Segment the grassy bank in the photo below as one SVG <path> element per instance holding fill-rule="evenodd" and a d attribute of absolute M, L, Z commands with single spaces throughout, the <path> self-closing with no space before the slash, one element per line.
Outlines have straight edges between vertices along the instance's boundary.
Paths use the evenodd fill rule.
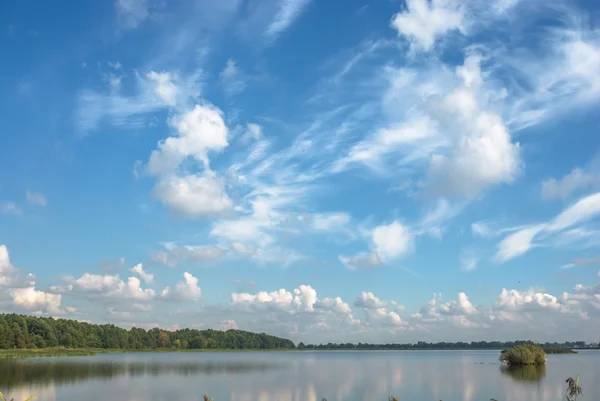
<path fill-rule="evenodd" d="M 94 356 L 103 350 L 91 349 L 79 349 L 57 348 L 44 348 L 42 349 L 20 349 L 0 350 L 0 359 L 42 357 L 50 357 L 73 356 Z"/>
<path fill-rule="evenodd" d="M 263 352 L 286 351 L 291 351 L 288 349 L 183 349 L 169 348 L 147 349 L 109 349 L 87 348 L 66 348 L 58 347 L 56 348 L 28 349 L 20 349 L 0 350 L 0 359 L 23 358 L 55 357 L 78 356 L 94 356 L 98 354 L 123 353 L 148 353 L 146 352 L 159 353 L 186 352 L 186 353 L 209 352 Z"/>

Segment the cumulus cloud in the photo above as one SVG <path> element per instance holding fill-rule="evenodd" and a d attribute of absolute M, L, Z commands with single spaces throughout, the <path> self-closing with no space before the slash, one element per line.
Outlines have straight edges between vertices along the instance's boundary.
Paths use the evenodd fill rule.
<path fill-rule="evenodd" d="M 457 67 L 456 74 L 463 80 L 463 84 L 447 95 L 441 106 L 442 115 L 447 113 L 447 118 L 451 119 L 450 125 L 462 129 L 464 133 L 455 142 L 449 154 L 434 154 L 430 159 L 429 184 L 428 190 L 431 194 L 464 197 L 473 197 L 492 185 L 503 183 L 513 183 L 521 167 L 519 144 L 513 142 L 509 131 L 500 115 L 485 109 L 485 93 L 481 94 L 483 82 L 480 65 L 481 57 L 475 54 L 466 57 L 463 66 Z"/>
<path fill-rule="evenodd" d="M 171 176 L 160 179 L 157 183 L 153 191 L 153 195 L 168 207 L 173 213 L 187 217 L 198 218 L 217 216 L 226 212 L 233 207 L 233 202 L 226 193 L 224 181 L 211 172 L 207 172 L 202 175 Z"/>
<path fill-rule="evenodd" d="M 175 117 L 171 122 L 171 126 L 176 130 L 178 136 L 171 136 L 159 142 L 156 150 L 152 151 L 148 165 L 149 172 L 156 174 L 163 174 L 173 172 L 187 157 L 191 157 L 209 167 L 208 153 L 221 151 L 228 146 L 228 129 L 223 120 L 221 110 L 209 105 L 205 106 L 196 105 L 193 109 Z"/>
<path fill-rule="evenodd" d="M 387 307 L 388 303 L 382 300 L 376 296 L 371 292 L 367 292 L 363 291 L 358 298 L 354 301 L 354 306 L 361 307 L 367 309 L 378 309 Z"/>
<path fill-rule="evenodd" d="M 11 263 L 9 254 L 8 249 L 5 245 L 0 245 L 0 284 L 8 281 L 8 274 L 16 272 L 16 268 L 13 267 Z"/>
<path fill-rule="evenodd" d="M 138 274 L 147 284 L 152 283 L 154 279 L 154 275 L 146 272 L 143 270 L 143 266 L 141 263 L 136 265 L 129 269 L 131 273 L 132 272 Z"/>
<path fill-rule="evenodd" d="M 389 263 L 403 256 L 413 249 L 413 235 L 408 228 L 397 221 L 391 222 L 393 223 L 380 225 L 371 230 L 371 244 L 372 252 L 362 252 L 352 256 L 339 255 L 338 260 L 351 270 L 358 269 L 372 268 L 380 265 L 384 263 Z"/>
<path fill-rule="evenodd" d="M 464 34 L 466 33 L 463 18 L 463 11 L 460 2 L 449 0 L 407 0 L 406 5 L 406 9 L 396 14 L 391 21 L 391 25 L 398 33 L 398 35 L 406 37 L 410 41 L 413 48 L 424 50 L 431 50 L 437 40 L 452 31 L 458 31 Z"/>
<path fill-rule="evenodd" d="M 219 152 L 228 146 L 228 129 L 223 120 L 221 110 L 208 105 L 204 106 L 196 105 L 193 109 L 178 115 L 171 120 L 171 126 L 177 131 L 177 136 L 171 136 L 159 142 L 156 149 L 152 152 L 146 168 L 151 174 L 159 176 L 153 191 L 154 196 L 169 208 L 172 212 L 186 217 L 195 218 L 209 217 L 222 214 L 229 210 L 233 207 L 233 202 L 226 193 L 224 180 L 209 168 L 209 152 Z M 179 170 L 180 165 L 189 157 L 204 165 L 204 172 L 195 174 L 182 174 Z"/>
<path fill-rule="evenodd" d="M 10 289 L 9 292 L 12 298 L 14 305 L 20 308 L 30 311 L 39 311 L 51 314 L 61 314 L 62 312 L 60 308 L 61 304 L 62 296 L 58 294 L 53 294 L 38 290 L 33 287 L 17 288 Z"/>
<path fill-rule="evenodd" d="M 202 295 L 202 291 L 198 284 L 198 279 L 188 272 L 184 272 L 184 281 L 177 283 L 173 291 L 168 287 L 164 289 L 161 293 L 161 297 L 166 298 L 185 300 L 196 301 L 201 299 Z"/>
<path fill-rule="evenodd" d="M 55 289 L 64 291 L 65 290 L 76 291 L 86 293 L 96 294 L 108 297 L 142 300 L 149 300 L 155 298 L 156 292 L 152 289 L 142 289 L 140 280 L 136 277 L 129 277 L 125 283 L 118 274 L 112 275 L 103 275 L 84 273 L 81 277 L 77 278 L 71 277 L 64 278 L 71 287 L 55 287 Z"/>
<path fill-rule="evenodd" d="M 26 193 L 26 198 L 29 203 L 41 206 L 45 206 L 47 205 L 47 201 L 44 195 L 40 193 L 30 192 L 32 191 L 27 190 Z"/>
<path fill-rule="evenodd" d="M 375 251 L 384 262 L 393 260 L 408 253 L 412 248 L 413 241 L 411 234 L 407 228 L 397 221 L 395 221 L 387 225 L 381 225 L 372 230 L 371 236 Z"/>

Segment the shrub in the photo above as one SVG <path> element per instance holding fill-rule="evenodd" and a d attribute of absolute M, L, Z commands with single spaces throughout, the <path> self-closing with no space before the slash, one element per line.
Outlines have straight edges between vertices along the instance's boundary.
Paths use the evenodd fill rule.
<path fill-rule="evenodd" d="M 518 345 L 507 350 L 503 350 L 500 356 L 499 360 L 512 366 L 521 365 L 536 365 L 545 364 L 546 359 L 546 355 L 543 349 L 538 344 L 521 344 L 523 345 Z"/>

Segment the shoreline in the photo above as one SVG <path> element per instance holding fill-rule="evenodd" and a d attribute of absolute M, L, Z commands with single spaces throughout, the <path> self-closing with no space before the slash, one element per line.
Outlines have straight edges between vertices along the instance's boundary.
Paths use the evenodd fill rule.
<path fill-rule="evenodd" d="M 45 348 L 41 349 L 4 349 L 0 350 L 0 359 L 11 359 L 34 358 L 88 356 L 95 356 L 99 354 L 149 353 L 204 353 L 208 352 L 217 353 L 242 352 L 310 352 L 337 351 L 396 351 L 400 352 L 405 351 L 502 351 L 503 348 L 482 348 L 478 349 L 468 348 L 417 348 L 395 349 L 391 348 L 371 349 L 358 349 L 354 348 L 340 349 L 230 349 L 108 349 L 86 348 Z M 577 354 L 579 349 L 546 349 L 544 350 L 548 355 L 557 354 Z M 600 348 L 589 348 L 598 350 Z"/>

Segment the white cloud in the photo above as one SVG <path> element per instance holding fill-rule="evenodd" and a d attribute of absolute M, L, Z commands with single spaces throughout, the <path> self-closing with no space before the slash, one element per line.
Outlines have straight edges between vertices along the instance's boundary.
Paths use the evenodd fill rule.
<path fill-rule="evenodd" d="M 397 221 L 395 221 L 388 225 L 381 225 L 372 230 L 371 236 L 375 251 L 384 262 L 387 262 L 395 259 L 409 252 L 412 248 L 413 240 L 411 234 L 407 228 Z"/>
<path fill-rule="evenodd" d="M 136 277 L 129 277 L 126 284 L 118 274 L 112 275 L 101 275 L 85 273 L 82 276 L 76 279 L 72 277 L 65 277 L 65 281 L 71 285 L 70 287 L 53 287 L 58 292 L 65 292 L 77 290 L 86 293 L 94 293 L 105 296 L 110 297 L 143 300 L 149 300 L 155 297 L 156 293 L 153 289 L 145 289 L 141 288 L 141 281 Z"/>
<path fill-rule="evenodd" d="M 250 249 L 240 242 L 233 242 L 232 244 L 232 248 L 237 252 L 244 255 L 253 255 L 257 252 L 256 251 L 255 249 Z"/>
<path fill-rule="evenodd" d="M 350 222 L 350 216 L 346 213 L 330 213 L 328 214 L 317 214 L 312 217 L 312 224 L 314 229 L 318 231 L 328 231 L 332 230 L 337 229 L 346 225 Z"/>
<path fill-rule="evenodd" d="M 122 282 L 124 281 L 119 281 L 116 288 L 107 293 L 108 296 L 112 296 L 128 298 L 139 300 L 149 300 L 155 297 L 156 293 L 153 289 L 142 289 L 140 280 L 135 277 L 129 277 L 127 283 Z"/>
<path fill-rule="evenodd" d="M 221 111 L 209 105 L 205 106 L 196 105 L 193 109 L 172 119 L 171 124 L 176 130 L 178 135 L 169 137 L 159 142 L 156 150 L 152 152 L 148 165 L 148 170 L 154 174 L 172 173 L 187 157 L 191 157 L 203 163 L 206 169 L 209 164 L 208 155 L 209 151 L 219 152 L 228 146 L 228 129 L 223 120 Z"/>
<path fill-rule="evenodd" d="M 397 30 L 398 35 L 407 37 L 410 41 L 413 48 L 425 50 L 431 50 L 439 38 L 452 31 L 458 31 L 464 34 L 466 33 L 462 8 L 460 2 L 449 0 L 407 0 L 406 3 L 407 8 L 394 16 L 391 22 L 392 27 Z"/>
<path fill-rule="evenodd" d="M 574 226 L 586 222 L 595 218 L 600 214 L 600 193 L 596 193 L 585 197 L 580 200 L 566 209 L 549 222 L 522 228 L 506 237 L 499 243 L 497 252 L 495 257 L 497 261 L 504 262 L 513 258 L 524 254 L 532 247 L 532 243 L 535 237 L 542 233 L 548 236 L 559 233 L 561 233 L 557 239 L 557 245 L 563 245 L 573 243 L 576 239 L 580 245 L 592 246 L 598 244 L 595 240 L 598 236 L 598 232 L 582 229 L 584 228 L 571 228 Z M 585 244 L 581 241 L 585 239 L 589 240 Z"/>
<path fill-rule="evenodd" d="M 351 314 L 351 309 L 349 305 L 345 302 L 344 302 L 340 296 L 332 298 L 328 297 L 324 298 L 318 302 L 315 306 L 316 308 L 320 308 L 331 311 L 335 313 L 342 314 Z"/>
<path fill-rule="evenodd" d="M 371 292 L 362 291 L 358 298 L 354 301 L 354 306 L 361 307 L 367 309 L 378 309 L 387 307 L 388 303 L 382 300 L 376 296 Z"/>
<path fill-rule="evenodd" d="M 273 19 L 265 31 L 265 35 L 269 37 L 275 37 L 287 29 L 302 12 L 310 2 L 310 0 L 279 0 L 279 4 L 278 9 Z"/>
<path fill-rule="evenodd" d="M 116 0 L 116 7 L 117 15 L 121 23 L 124 27 L 132 29 L 136 27 L 150 16 L 147 0 Z"/>
<path fill-rule="evenodd" d="M 216 330 L 220 330 L 225 331 L 234 329 L 235 330 L 239 329 L 239 328 L 235 320 L 223 320 L 218 324 L 215 327 Z"/>
<path fill-rule="evenodd" d="M 498 245 L 498 249 L 495 257 L 497 261 L 504 262 L 521 255 L 527 252 L 532 246 L 532 242 L 535 237 L 546 228 L 546 225 L 540 224 L 541 225 L 530 226 L 519 230 L 503 239 Z"/>
<path fill-rule="evenodd" d="M 146 272 L 143 270 L 143 266 L 141 263 L 136 265 L 129 269 L 129 271 L 137 274 L 143 279 L 145 283 L 152 283 L 154 279 L 154 275 Z"/>
<path fill-rule="evenodd" d="M 243 78 L 243 74 L 233 59 L 228 59 L 226 65 L 220 74 L 221 81 L 227 94 L 234 95 L 242 92 L 246 88 L 246 84 Z"/>
<path fill-rule="evenodd" d="M 414 162 L 415 158 L 426 156 L 422 149 L 435 149 L 444 144 L 444 139 L 439 135 L 436 124 L 432 119 L 421 117 L 398 123 L 386 128 L 379 129 L 371 136 L 353 146 L 345 157 L 337 161 L 333 167 L 333 171 L 342 171 L 353 163 L 361 163 L 374 170 L 382 170 L 386 156 L 396 159 L 403 154 L 405 163 Z"/>
<path fill-rule="evenodd" d="M 524 292 L 520 292 L 517 290 L 507 290 L 503 288 L 496 301 L 496 308 L 512 311 L 517 310 L 530 306 L 535 306 L 543 308 L 560 309 L 561 307 L 558 298 L 555 297 L 549 294 L 531 291 Z"/>
<path fill-rule="evenodd" d="M 130 319 L 133 317 L 132 316 L 131 312 L 127 311 L 118 311 L 114 309 L 116 308 L 110 307 L 107 309 L 110 316 L 114 318 L 123 319 Z"/>
<path fill-rule="evenodd" d="M 543 200 L 565 199 L 574 192 L 592 187 L 600 184 L 600 174 L 587 172 L 579 168 L 575 168 L 571 172 L 560 179 L 550 178 L 546 180 L 542 183 L 541 196 Z"/>
<path fill-rule="evenodd" d="M 207 245 L 184 245 L 180 246 L 168 243 L 165 247 L 166 251 L 158 251 L 151 255 L 150 259 L 155 262 L 161 263 L 172 267 L 184 262 L 206 263 L 216 260 L 223 254 L 224 249 L 215 246 Z"/>
<path fill-rule="evenodd" d="M 366 269 L 375 267 L 381 265 L 382 261 L 377 253 L 359 253 L 359 254 L 349 257 L 341 255 L 339 257 L 340 262 L 347 266 L 350 270 L 358 269 Z"/>
<path fill-rule="evenodd" d="M 8 249 L 4 244 L 0 245 L 0 279 L 5 275 L 9 273 L 13 273 L 16 269 L 11 265 Z"/>
<path fill-rule="evenodd" d="M 460 315 L 464 314 L 469 315 L 475 313 L 477 310 L 468 299 L 468 296 L 464 292 L 458 293 L 458 298 L 455 302 L 454 300 L 440 305 L 440 311 L 443 313 L 447 313 L 455 315 Z"/>
<path fill-rule="evenodd" d="M 42 311 L 51 314 L 58 314 L 62 313 L 60 308 L 62 296 L 58 294 L 53 294 L 38 290 L 32 287 L 10 289 L 9 292 L 13 300 L 14 305 L 21 308 L 31 311 Z"/>
<path fill-rule="evenodd" d="M 583 198 L 565 210 L 551 221 L 547 229 L 552 232 L 566 229 L 587 220 L 597 217 L 600 213 L 600 192 L 599 192 Z"/>
<path fill-rule="evenodd" d="M 3 213 L 13 215 L 18 215 L 22 214 L 22 210 L 13 202 L 7 201 L 0 201 L 0 213 Z"/>
<path fill-rule="evenodd" d="M 121 281 L 119 274 L 113 275 L 101 275 L 86 273 L 85 272 L 82 276 L 76 279 L 68 278 L 68 282 L 75 286 L 79 289 L 85 291 L 102 291 L 110 289 L 116 287 Z"/>
<path fill-rule="evenodd" d="M 431 157 L 429 192 L 438 195 L 449 195 L 463 197 L 473 197 L 492 185 L 513 182 L 521 168 L 519 144 L 512 142 L 510 133 L 499 115 L 481 108 L 485 105 L 481 92 L 483 81 L 480 68 L 481 56 L 471 55 L 466 58 L 463 66 L 457 68 L 456 72 L 463 80 L 463 86 L 456 89 L 445 97 L 442 107 L 442 112 L 446 112 L 454 125 L 461 128 L 465 133 L 457 139 L 449 155 L 435 154 Z"/>
<path fill-rule="evenodd" d="M 164 72 L 158 73 L 154 71 L 150 71 L 146 76 L 152 83 L 154 92 L 167 106 L 176 106 L 181 89 L 174 83 L 175 77 L 174 78 L 170 72 Z"/>
<path fill-rule="evenodd" d="M 211 172 L 207 172 L 202 175 L 171 176 L 160 179 L 156 184 L 153 190 L 153 195 L 163 203 L 174 213 L 187 217 L 196 218 L 211 217 L 225 213 L 233 207 L 233 202 L 229 197 L 225 191 L 224 181 Z"/>
<path fill-rule="evenodd" d="M 245 142 L 249 142 L 251 140 L 257 141 L 261 139 L 262 137 L 262 127 L 259 125 L 255 123 L 248 123 L 246 127 L 246 131 L 244 135 L 243 134 L 243 139 Z M 251 158 L 255 158 L 252 154 L 248 157 Z"/>
<path fill-rule="evenodd" d="M 46 206 L 47 205 L 47 201 L 43 194 L 39 193 L 35 193 L 28 190 L 26 192 L 26 198 L 29 203 L 38 205 L 42 206 Z"/>
<path fill-rule="evenodd" d="M 184 274 L 184 281 L 177 283 L 174 291 L 172 293 L 169 287 L 165 288 L 161 293 L 161 296 L 165 298 L 171 298 L 185 300 L 196 301 L 201 299 L 202 295 L 202 291 L 198 284 L 198 279 L 190 273 L 186 272 Z"/>
<path fill-rule="evenodd" d="M 471 230 L 474 236 L 485 237 L 487 237 L 491 233 L 489 228 L 485 222 L 476 222 L 471 224 Z"/>
<path fill-rule="evenodd" d="M 479 258 L 475 256 L 472 252 L 467 251 L 463 251 L 461 254 L 460 258 L 460 262 L 464 271 L 472 271 L 476 269 L 479 262 Z"/>
<path fill-rule="evenodd" d="M 316 292 L 311 286 L 305 285 L 301 285 L 292 292 L 282 289 L 269 293 L 262 291 L 254 295 L 247 293 L 232 293 L 232 304 L 248 308 L 257 308 L 274 309 L 291 313 L 303 311 L 313 311 L 317 298 Z"/>

